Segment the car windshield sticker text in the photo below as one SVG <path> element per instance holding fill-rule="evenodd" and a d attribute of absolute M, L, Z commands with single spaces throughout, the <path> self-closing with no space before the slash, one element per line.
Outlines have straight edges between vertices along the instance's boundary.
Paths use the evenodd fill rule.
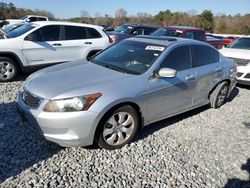
<path fill-rule="evenodd" d="M 165 47 L 157 46 L 146 46 L 145 50 L 151 50 L 158 51 L 162 51 L 160 52 L 164 51 Z"/>

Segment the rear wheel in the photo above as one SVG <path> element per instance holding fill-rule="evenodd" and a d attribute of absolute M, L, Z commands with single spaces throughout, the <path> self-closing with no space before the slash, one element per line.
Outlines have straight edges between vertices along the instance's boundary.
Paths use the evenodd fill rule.
<path fill-rule="evenodd" d="M 131 141 L 134 137 L 137 131 L 139 121 L 137 113 L 131 106 L 124 106 L 115 110 L 109 114 L 100 122 L 97 133 L 96 137 L 96 141 L 98 145 L 102 148 L 106 149 L 111 150 L 123 147 L 125 145 Z"/>
<path fill-rule="evenodd" d="M 219 84 L 211 94 L 210 97 L 210 103 L 212 108 L 220 108 L 225 102 L 228 95 L 229 90 L 229 86 L 228 82 L 223 82 Z"/>
<path fill-rule="evenodd" d="M 10 81 L 14 79 L 18 73 L 18 68 L 15 63 L 11 58 L 5 57 L 0 57 L 0 82 L 5 82 Z"/>

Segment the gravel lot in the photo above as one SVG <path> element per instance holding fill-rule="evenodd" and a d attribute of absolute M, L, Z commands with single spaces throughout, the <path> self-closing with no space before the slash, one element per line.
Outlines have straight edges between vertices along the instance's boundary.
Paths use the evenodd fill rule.
<path fill-rule="evenodd" d="M 21 120 L 15 108 L 16 93 L 25 78 L 20 81 L 9 83 L 0 83 L 0 187 L 116 187 L 230 187 L 250 187 L 250 108 L 250 89 L 241 87 L 235 88 L 228 102 L 221 109 L 212 109 L 205 107 L 156 123 L 145 128 L 137 137 L 133 143 L 121 149 L 113 151 L 102 150 L 94 147 L 62 148 L 55 144 L 46 141 L 27 127 Z"/>

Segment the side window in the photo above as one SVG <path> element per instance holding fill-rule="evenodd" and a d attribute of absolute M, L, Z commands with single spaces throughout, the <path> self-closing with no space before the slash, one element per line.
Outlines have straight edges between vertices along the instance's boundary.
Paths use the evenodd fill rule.
<path fill-rule="evenodd" d="M 143 28 L 135 28 L 135 30 L 133 32 L 134 35 L 144 35 L 144 31 Z"/>
<path fill-rule="evenodd" d="M 86 32 L 84 27 L 72 26 L 65 26 L 65 40 L 75 40 L 86 39 Z"/>
<path fill-rule="evenodd" d="M 149 28 L 145 28 L 144 31 L 144 35 L 149 35 L 155 31 L 154 29 Z"/>
<path fill-rule="evenodd" d="M 101 38 L 102 36 L 97 30 L 93 28 L 88 28 L 87 26 L 86 31 L 87 31 L 86 34 L 86 38 L 88 39 Z"/>
<path fill-rule="evenodd" d="M 194 39 L 202 41 L 206 40 L 205 39 L 205 34 L 202 32 L 194 32 Z"/>
<path fill-rule="evenodd" d="M 47 19 L 46 18 L 38 17 L 37 16 L 37 21 L 47 21 Z"/>
<path fill-rule="evenodd" d="M 185 34 L 185 38 L 192 39 L 194 38 L 194 33 L 192 32 L 188 32 Z"/>
<path fill-rule="evenodd" d="M 169 53 L 163 61 L 161 65 L 160 64 L 160 68 L 169 68 L 173 69 L 177 71 L 185 70 L 191 68 L 191 62 L 189 46 L 181 46 L 176 48 Z"/>
<path fill-rule="evenodd" d="M 45 26 L 37 30 L 30 34 L 30 36 L 31 34 L 34 41 L 58 41 L 60 36 L 60 26 L 58 25 L 53 25 L 49 26 Z"/>
<path fill-rule="evenodd" d="M 201 66 L 210 64 L 219 62 L 219 53 L 217 51 L 210 47 L 206 46 L 195 45 L 191 47 L 192 51 L 192 55 L 193 67 Z"/>
<path fill-rule="evenodd" d="M 28 18 L 29 22 L 33 22 L 37 21 L 37 18 L 35 17 L 30 17 Z"/>

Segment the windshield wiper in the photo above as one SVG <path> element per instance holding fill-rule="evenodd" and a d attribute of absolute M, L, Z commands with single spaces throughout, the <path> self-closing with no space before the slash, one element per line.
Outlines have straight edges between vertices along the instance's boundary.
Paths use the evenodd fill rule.
<path fill-rule="evenodd" d="M 125 71 L 120 69 L 116 67 L 105 64 L 103 66 L 110 69 L 120 72 L 127 73 Z"/>

